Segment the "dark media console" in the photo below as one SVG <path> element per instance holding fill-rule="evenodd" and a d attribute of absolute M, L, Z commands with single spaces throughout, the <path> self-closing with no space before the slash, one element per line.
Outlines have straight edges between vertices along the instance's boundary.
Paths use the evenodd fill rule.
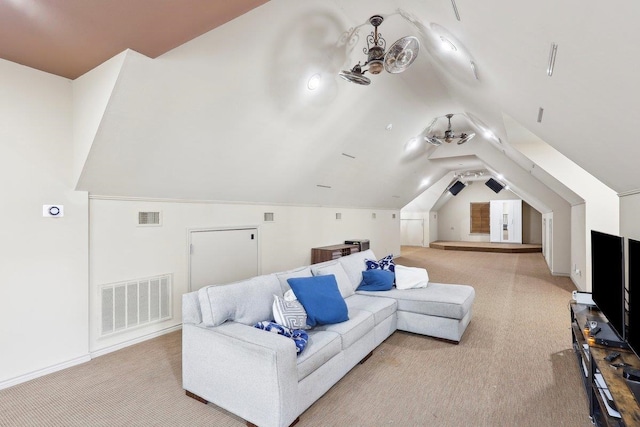
<path fill-rule="evenodd" d="M 570 302 L 572 338 L 573 346 L 588 400 L 589 413 L 593 423 L 598 426 L 637 426 L 640 419 L 640 393 L 640 372 L 640 360 L 625 342 L 621 341 L 609 326 L 607 318 L 594 306 Z M 590 321 L 597 321 L 596 328 L 590 329 Z M 595 335 L 591 335 L 597 328 L 601 328 Z M 604 344 L 614 344 L 609 346 Z"/>

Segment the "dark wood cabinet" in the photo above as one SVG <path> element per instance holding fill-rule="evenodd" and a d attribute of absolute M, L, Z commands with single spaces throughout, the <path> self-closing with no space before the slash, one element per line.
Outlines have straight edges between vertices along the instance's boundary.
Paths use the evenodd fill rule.
<path fill-rule="evenodd" d="M 606 319 L 596 307 L 570 302 L 572 339 L 574 350 L 587 396 L 590 416 L 594 424 L 598 426 L 640 426 L 640 407 L 623 376 L 623 368 L 614 365 L 623 363 L 634 368 L 640 368 L 640 359 L 630 350 L 603 346 L 596 343 L 589 330 L 589 321 L 594 320 L 598 322 L 606 323 Z M 615 351 L 621 354 L 614 362 L 605 361 L 605 357 Z"/>
<path fill-rule="evenodd" d="M 312 248 L 311 253 L 311 263 L 314 264 L 318 263 L 332 260 L 337 259 L 344 256 L 347 256 L 353 253 L 359 252 L 359 246 L 354 244 L 339 244 L 321 247 Z"/>

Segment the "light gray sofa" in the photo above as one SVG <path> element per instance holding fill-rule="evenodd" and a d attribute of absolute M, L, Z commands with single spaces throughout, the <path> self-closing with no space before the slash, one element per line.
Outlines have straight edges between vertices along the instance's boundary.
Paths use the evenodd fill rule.
<path fill-rule="evenodd" d="M 264 427 L 291 425 L 310 406 L 397 329 L 459 342 L 470 320 L 475 292 L 471 286 L 431 283 L 425 288 L 374 292 L 355 291 L 361 282 L 366 259 L 377 260 L 371 249 L 332 261 L 285 272 L 260 276 L 232 284 L 211 286 L 183 295 L 183 338 L 182 342 L 183 386 L 188 395 L 204 402 L 210 402 L 246 420 L 248 425 Z M 295 343 L 289 338 L 252 327 L 257 322 L 273 319 L 272 311 L 273 295 L 282 296 L 288 289 L 287 278 L 308 276 L 312 270 L 320 274 L 324 267 L 335 269 L 345 272 L 338 284 L 348 309 L 349 320 L 341 323 L 318 326 L 308 331 L 309 339 L 305 350 L 297 357 Z"/>

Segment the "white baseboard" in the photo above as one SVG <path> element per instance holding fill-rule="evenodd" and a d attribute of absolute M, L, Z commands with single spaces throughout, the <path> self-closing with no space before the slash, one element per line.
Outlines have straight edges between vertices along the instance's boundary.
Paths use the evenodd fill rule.
<path fill-rule="evenodd" d="M 147 340 L 161 336 L 172 332 L 177 331 L 182 329 L 182 325 L 180 324 L 171 327 L 150 333 L 137 338 L 126 341 L 107 347 L 90 352 L 91 359 L 92 358 L 98 357 L 127 347 L 136 344 L 143 342 Z"/>
<path fill-rule="evenodd" d="M 87 354 L 52 366 L 41 369 L 0 382 L 0 390 L 7 388 L 32 380 L 55 372 L 87 362 L 91 360 L 91 356 Z"/>

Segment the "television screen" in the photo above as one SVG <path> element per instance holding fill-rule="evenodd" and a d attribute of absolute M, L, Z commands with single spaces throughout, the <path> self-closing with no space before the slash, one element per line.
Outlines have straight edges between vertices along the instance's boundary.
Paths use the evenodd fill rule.
<path fill-rule="evenodd" d="M 449 190 L 453 196 L 457 195 L 461 190 L 465 188 L 465 184 L 459 181 L 456 181 L 449 189 Z"/>
<path fill-rule="evenodd" d="M 640 241 L 628 239 L 628 311 L 628 332 L 627 341 L 629 345 L 636 354 L 640 356 Z"/>
<path fill-rule="evenodd" d="M 484 184 L 487 186 L 491 189 L 496 193 L 499 193 L 504 187 L 497 181 L 492 178 L 491 178 Z"/>
<path fill-rule="evenodd" d="M 625 291 L 624 280 L 624 238 L 592 230 L 591 235 L 592 270 L 592 298 L 594 302 L 607 319 L 610 325 L 621 339 L 625 340 L 625 306 L 624 296 Z"/>

